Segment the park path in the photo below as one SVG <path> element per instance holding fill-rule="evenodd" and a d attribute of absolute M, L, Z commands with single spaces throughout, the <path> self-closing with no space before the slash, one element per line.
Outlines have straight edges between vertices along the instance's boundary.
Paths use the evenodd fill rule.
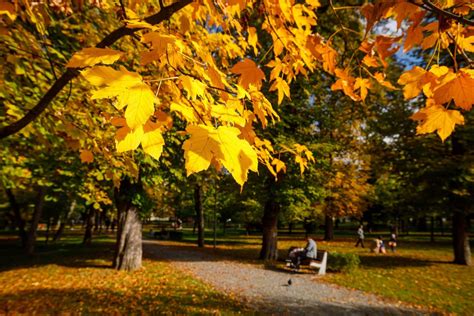
<path fill-rule="evenodd" d="M 404 305 L 386 301 L 374 295 L 321 282 L 318 276 L 307 274 L 292 274 L 285 271 L 271 270 L 252 264 L 230 261 L 207 252 L 176 246 L 164 245 L 158 241 L 146 240 L 144 244 L 145 255 L 150 259 L 172 261 L 177 268 L 188 272 L 217 289 L 240 298 L 260 314 L 309 315 L 418 315 L 427 313 Z M 292 285 L 288 287 L 288 281 L 291 277 Z"/>

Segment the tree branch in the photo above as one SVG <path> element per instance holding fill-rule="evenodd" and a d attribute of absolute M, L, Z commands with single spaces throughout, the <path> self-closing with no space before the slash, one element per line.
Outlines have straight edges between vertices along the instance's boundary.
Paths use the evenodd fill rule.
<path fill-rule="evenodd" d="M 0 139 L 2 139 L 18 132 L 30 123 L 40 115 L 63 88 L 65 86 L 73 79 L 79 75 L 79 68 L 68 68 L 64 74 L 57 80 L 55 82 L 38 103 L 23 117 L 17 121 L 0 129 Z M 148 24 L 155 25 L 169 19 L 173 14 L 192 2 L 194 0 L 180 0 L 166 7 L 162 8 L 159 12 L 144 19 Z M 136 28 L 130 29 L 123 26 L 112 32 L 96 45 L 97 48 L 104 48 L 110 46 L 123 37 L 132 35 L 143 28 Z"/>
<path fill-rule="evenodd" d="M 436 13 L 450 19 L 453 19 L 463 24 L 469 25 L 470 26 L 474 26 L 474 21 L 466 18 L 460 15 L 455 14 L 451 12 L 438 7 L 428 0 L 422 0 L 423 4 L 417 3 L 417 1 L 415 0 L 409 0 L 410 3 L 420 7 L 426 10 L 431 12 Z"/>

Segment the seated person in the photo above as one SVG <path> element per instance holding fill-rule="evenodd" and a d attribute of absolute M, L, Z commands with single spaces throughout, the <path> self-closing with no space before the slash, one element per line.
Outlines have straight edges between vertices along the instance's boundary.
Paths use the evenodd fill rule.
<path fill-rule="evenodd" d="M 372 248 L 371 247 L 371 252 L 380 253 L 386 253 L 386 251 L 383 239 L 382 240 L 382 236 L 378 236 L 374 241 L 374 244 Z"/>
<path fill-rule="evenodd" d="M 307 236 L 307 245 L 303 248 L 296 248 L 290 251 L 289 256 L 295 269 L 299 269 L 300 263 L 301 265 L 301 260 L 308 258 L 311 259 L 316 259 L 317 257 L 317 245 L 315 241 L 311 238 Z"/>
<path fill-rule="evenodd" d="M 396 234 L 394 233 L 392 233 L 389 241 L 388 244 L 391 249 L 392 252 L 395 252 L 395 247 L 396 249 L 397 243 Z"/>

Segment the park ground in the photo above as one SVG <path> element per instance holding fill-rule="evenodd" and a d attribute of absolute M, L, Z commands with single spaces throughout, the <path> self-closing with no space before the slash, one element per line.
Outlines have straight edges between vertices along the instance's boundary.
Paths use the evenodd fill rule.
<path fill-rule="evenodd" d="M 185 232 L 183 241 L 145 241 L 144 268 L 138 271 L 130 273 L 110 269 L 114 238 L 112 234 L 96 236 L 91 246 L 80 246 L 81 235 L 79 231 L 68 233 L 62 241 L 56 244 L 44 245 L 44 239 L 39 237 L 37 255 L 26 259 L 19 249 L 15 236 L 11 234 L 1 234 L 0 264 L 0 314 L 45 314 L 71 312 L 75 313 L 136 314 L 159 313 L 199 314 L 218 313 L 223 314 L 252 313 L 259 308 L 231 289 L 226 292 L 182 263 L 173 258 L 153 255 L 153 250 L 162 252 L 168 249 L 185 254 L 200 253 L 207 258 L 212 257 L 217 262 L 239 263 L 259 269 L 254 271 L 276 270 L 286 278 L 282 263 L 264 265 L 255 259 L 258 255 L 260 236 L 231 232 L 225 235 L 219 233 L 214 250 L 211 238 L 207 239 L 208 246 L 203 249 L 196 248 L 193 242 L 195 238 L 189 230 Z M 361 257 L 361 266 L 354 271 L 342 273 L 329 273 L 323 277 L 313 277 L 309 272 L 303 273 L 317 286 L 324 284 L 355 290 L 353 296 L 361 291 L 380 298 L 380 302 L 424 312 L 445 314 L 472 315 L 474 307 L 474 268 L 451 264 L 452 256 L 449 236 L 436 236 L 436 243 L 430 243 L 428 235 L 416 234 L 401 236 L 397 252 L 384 255 L 371 254 L 368 249 L 355 248 L 352 235 L 336 234 L 336 241 L 325 242 L 317 235 L 318 248 L 331 252 L 356 253 Z M 278 239 L 282 258 L 290 246 L 304 244 L 303 235 L 293 234 L 284 234 Z"/>

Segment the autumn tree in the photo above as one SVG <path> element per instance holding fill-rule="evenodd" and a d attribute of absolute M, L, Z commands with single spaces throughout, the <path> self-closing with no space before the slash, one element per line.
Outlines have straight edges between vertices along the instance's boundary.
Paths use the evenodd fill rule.
<path fill-rule="evenodd" d="M 261 89 L 263 80 L 267 80 L 278 95 L 278 103 L 291 95 L 288 87 L 298 77 L 315 71 L 324 72 L 336 79 L 331 90 L 341 90 L 356 102 L 363 101 L 374 86 L 381 85 L 389 89 L 394 87 L 385 78 L 384 72 L 390 61 L 389 57 L 395 53 L 402 42 L 404 51 L 419 46 L 434 53 L 424 68 L 416 67 L 400 76 L 407 100 L 423 92 L 427 105 L 412 117 L 419 122 L 417 133 L 437 132 L 444 141 L 456 126 L 464 123 L 463 114 L 472 108 L 473 99 L 469 92 L 474 82 L 469 54 L 472 50 L 472 21 L 467 18 L 472 9 L 472 3 L 462 0 L 433 2 L 428 0 L 376 1 L 359 7 L 349 6 L 334 7 L 332 2 L 326 5 L 333 11 L 359 10 L 366 19 L 366 41 L 349 57 L 341 58 L 337 47 L 332 45 L 333 35 L 325 37 L 315 31 L 321 2 L 314 0 L 298 2 L 289 0 L 229 1 L 222 2 L 181 0 L 173 3 L 155 2 L 146 3 L 130 2 L 117 7 L 112 3 L 58 3 L 2 2 L 2 36 L 10 39 L 17 35 L 29 34 L 28 39 L 35 45 L 44 44 L 37 54 L 47 60 L 50 68 L 56 68 L 52 54 L 64 59 L 63 49 L 69 52 L 71 48 L 58 29 L 65 28 L 74 45 L 83 48 L 70 59 L 51 87 L 34 106 L 31 101 L 24 107 L 14 104 L 21 111 L 19 116 L 4 114 L 0 136 L 4 138 L 20 131 L 50 107 L 73 115 L 85 111 L 80 105 L 70 108 L 53 101 L 60 91 L 80 75 L 85 81 L 73 84 L 71 89 L 94 86 L 90 99 L 95 100 L 90 126 L 101 126 L 102 132 L 94 128 L 93 138 L 85 149 L 96 155 L 103 155 L 112 166 L 114 161 L 130 165 L 115 174 L 114 178 L 125 179 L 132 174 L 138 184 L 138 172 L 132 172 L 134 163 L 129 154 L 140 146 L 145 153 L 159 160 L 164 142 L 161 120 L 163 114 L 176 113 L 186 121 L 185 133 L 188 138 L 183 145 L 186 171 L 189 175 L 208 169 L 211 164 L 218 169 L 225 168 L 241 186 L 246 182 L 249 170 L 256 172 L 260 163 L 272 172 L 276 163 L 264 140 L 257 143 L 251 134 L 256 124 L 264 127 L 278 119 L 278 114 Z M 402 36 L 390 36 L 378 33 L 376 24 L 383 19 L 395 19 Z M 260 51 L 259 37 L 250 20 L 261 19 L 262 31 L 267 33 L 273 43 L 266 51 Z M 441 64 L 436 57 L 440 51 L 450 51 L 454 66 Z M 116 155 L 108 148 L 112 142 L 111 132 L 115 129 Z M 351 32 L 350 27 L 342 25 L 334 33 Z M 101 17 L 91 22 L 84 18 L 93 13 Z M 262 70 L 262 66 L 272 69 L 269 79 Z M 76 33 L 82 33 L 82 44 L 73 39 Z M 13 46 L 13 52 L 26 48 Z M 47 48 L 49 43 L 56 47 L 54 51 Z M 146 17 L 148 11 L 157 12 Z M 253 59 L 252 55 L 266 57 Z M 80 104 L 90 104 L 88 99 Z"/>

